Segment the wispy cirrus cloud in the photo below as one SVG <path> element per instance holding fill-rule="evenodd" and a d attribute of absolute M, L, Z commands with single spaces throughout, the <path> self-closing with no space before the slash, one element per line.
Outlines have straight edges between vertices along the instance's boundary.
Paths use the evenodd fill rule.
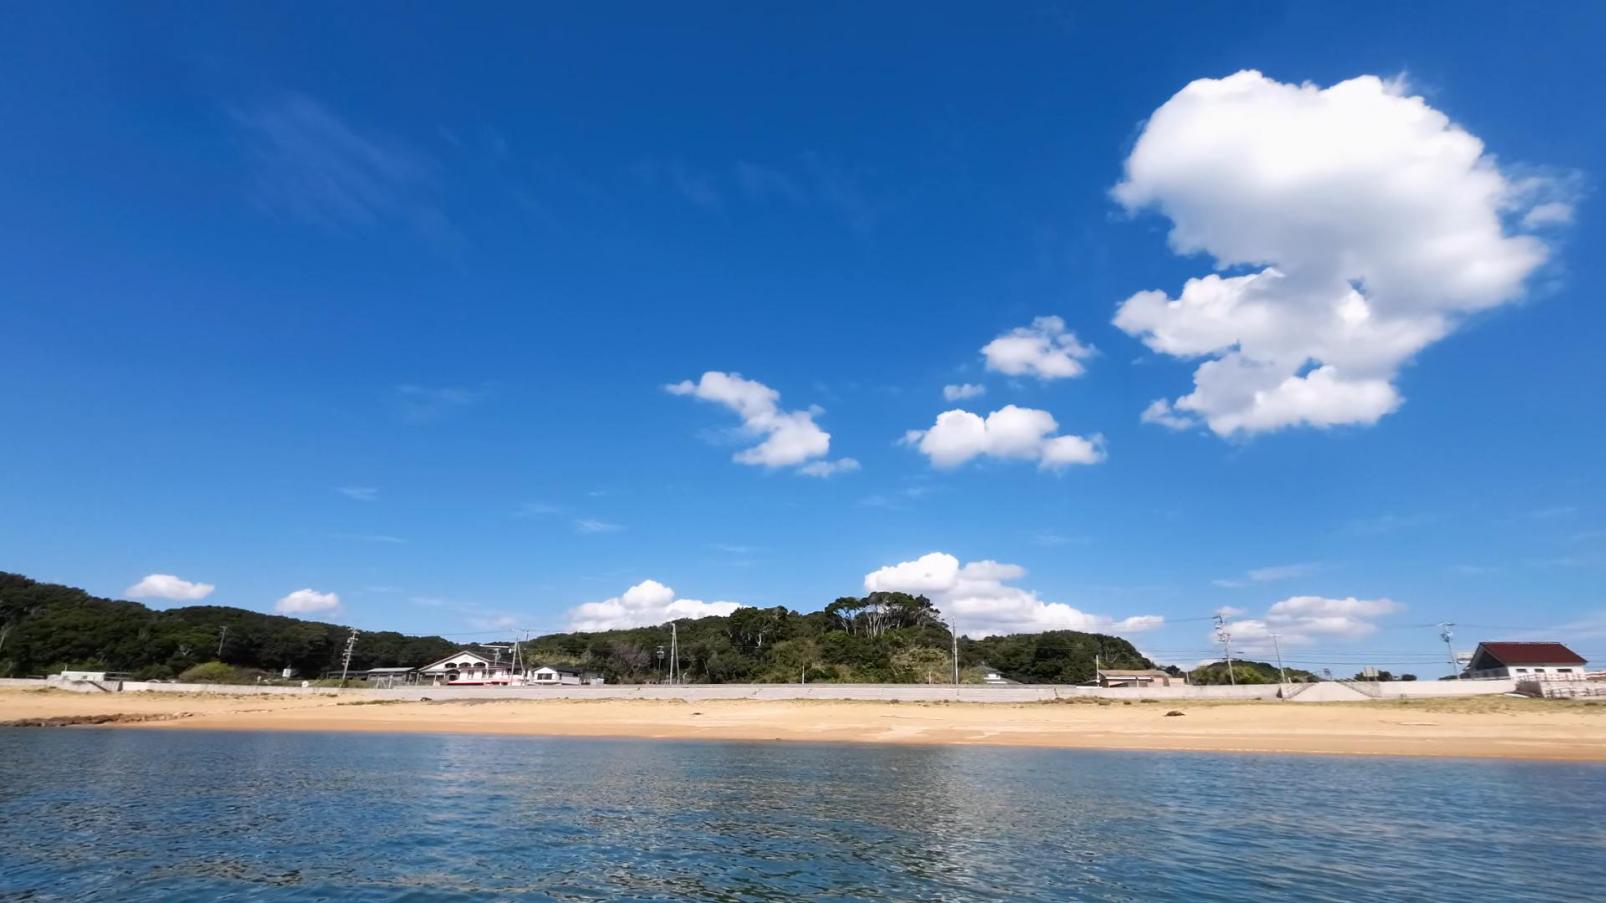
<path fill-rule="evenodd" d="M 560 506 L 543 502 L 525 502 L 514 511 L 514 517 L 527 518 L 543 517 L 561 513 L 564 509 Z"/>
<path fill-rule="evenodd" d="M 576 532 L 583 535 L 592 535 L 618 532 L 626 529 L 623 525 L 616 523 L 593 518 L 583 518 L 574 520 L 573 525 Z"/>
<path fill-rule="evenodd" d="M 422 423 L 437 420 L 455 411 L 480 403 L 487 395 L 486 389 L 469 389 L 458 387 L 433 387 L 416 384 L 402 384 L 395 387 L 390 398 L 391 404 L 403 420 L 414 423 Z"/>
<path fill-rule="evenodd" d="M 333 538 L 349 541 L 382 544 L 398 545 L 407 543 L 407 539 L 387 534 L 343 533 L 332 534 Z"/>
<path fill-rule="evenodd" d="M 862 236 L 872 231 L 888 206 L 865 189 L 859 178 L 832 157 L 808 150 L 790 157 L 764 162 L 741 160 L 732 165 L 697 166 L 677 157 L 650 157 L 637 162 L 630 170 L 637 180 L 646 185 L 666 189 L 694 206 L 717 214 L 782 209 L 803 212 L 816 211 L 845 225 L 851 231 Z"/>
<path fill-rule="evenodd" d="M 379 492 L 377 487 L 355 486 L 336 487 L 336 492 L 352 500 L 364 502 L 373 502 L 378 500 Z"/>
<path fill-rule="evenodd" d="M 251 170 L 253 197 L 262 208 L 336 232 L 350 233 L 396 222 L 441 249 L 459 246 L 463 240 L 444 213 L 440 202 L 437 163 L 432 157 L 404 141 L 373 130 L 358 127 L 319 101 L 300 94 L 289 94 L 250 108 L 237 107 L 229 111 Z"/>
<path fill-rule="evenodd" d="M 1319 561 L 1269 566 L 1248 570 L 1242 577 L 1217 579 L 1212 581 L 1213 585 L 1224 588 L 1241 588 L 1251 585 L 1275 582 L 1309 576 L 1323 569 L 1323 565 Z"/>

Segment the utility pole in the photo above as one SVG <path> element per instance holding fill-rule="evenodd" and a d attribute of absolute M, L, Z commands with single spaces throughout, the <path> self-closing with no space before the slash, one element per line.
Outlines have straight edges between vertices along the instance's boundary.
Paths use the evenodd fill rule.
<path fill-rule="evenodd" d="M 957 641 L 957 626 L 950 615 L 950 630 L 952 646 L 953 674 L 953 679 L 956 689 L 960 683 L 960 669 L 958 648 Z"/>
<path fill-rule="evenodd" d="M 1223 615 L 1219 614 L 1214 615 L 1215 625 L 1215 630 L 1218 641 L 1222 644 L 1230 683 L 1233 687 L 1236 683 L 1231 655 L 1230 644 L 1231 635 L 1227 629 Z"/>
<path fill-rule="evenodd" d="M 342 673 L 341 686 L 344 687 L 349 673 L 349 668 L 358 634 L 359 632 L 356 628 L 352 628 L 349 636 L 346 642 L 342 658 L 343 669 Z"/>
<path fill-rule="evenodd" d="M 1440 637 L 1446 644 L 1452 671 L 1458 680 L 1463 679 L 1463 674 L 1453 648 L 1453 622 L 1443 622 L 1439 625 L 1441 629 Z"/>
<path fill-rule="evenodd" d="M 228 626 L 226 625 L 220 628 L 219 640 L 217 650 L 217 657 L 221 662 L 221 659 L 228 630 Z"/>
<path fill-rule="evenodd" d="M 1271 634 L 1277 658 L 1280 678 L 1280 687 L 1287 684 L 1288 682 L 1280 651 L 1280 643 L 1278 634 Z"/>
<path fill-rule="evenodd" d="M 678 652 L 678 628 L 676 622 L 670 621 L 672 635 L 670 647 L 670 685 L 678 685 L 679 677 Z"/>

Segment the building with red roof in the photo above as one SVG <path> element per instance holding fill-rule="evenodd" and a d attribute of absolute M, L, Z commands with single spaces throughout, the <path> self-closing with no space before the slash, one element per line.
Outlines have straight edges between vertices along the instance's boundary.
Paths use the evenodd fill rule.
<path fill-rule="evenodd" d="M 1586 669 L 1587 661 L 1560 642 L 1511 642 L 1481 642 L 1474 652 L 1468 665 L 1466 675 L 1472 678 L 1518 678 L 1536 675 L 1582 675 Z"/>

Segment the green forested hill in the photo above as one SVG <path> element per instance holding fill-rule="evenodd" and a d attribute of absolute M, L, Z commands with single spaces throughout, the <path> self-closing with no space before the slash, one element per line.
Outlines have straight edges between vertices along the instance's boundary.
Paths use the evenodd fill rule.
<path fill-rule="evenodd" d="M 74 666 L 133 672 L 150 677 L 172 676 L 195 664 L 217 659 L 220 636 L 227 626 L 221 659 L 231 664 L 275 671 L 288 666 L 310 676 L 337 667 L 349 628 L 229 607 L 203 605 L 156 611 L 138 603 L 97 598 L 73 587 L 40 583 L 15 574 L 0 572 L 0 676 L 35 676 Z M 353 654 L 353 669 L 426 663 L 460 648 L 442 637 L 412 637 L 393 632 L 364 633 Z"/>
<path fill-rule="evenodd" d="M 1197 685 L 1210 685 L 1236 683 L 1241 685 L 1278 683 L 1280 679 L 1279 668 L 1271 663 L 1234 659 L 1230 677 L 1226 662 L 1218 661 L 1197 667 L 1188 675 L 1190 683 Z M 1289 682 L 1296 683 L 1315 682 L 1320 679 L 1310 671 L 1296 668 L 1287 668 L 1286 672 Z"/>
<path fill-rule="evenodd" d="M 289 666 L 308 676 L 337 668 L 348 628 L 228 607 L 200 606 L 154 610 L 138 603 L 102 599 L 70 587 L 38 583 L 20 575 L 0 573 L 0 676 L 40 675 L 71 667 L 100 668 L 166 677 L 215 658 L 236 666 L 274 671 Z M 844 596 L 817 612 L 802 614 L 782 607 L 741 609 L 730 616 L 678 621 L 680 659 L 684 677 L 693 682 L 779 682 L 810 681 L 943 683 L 952 679 L 951 638 L 929 599 L 898 593 L 877 593 L 861 598 Z M 1037 683 L 1075 683 L 1091 679 L 1096 655 L 1107 667 L 1140 668 L 1153 666 L 1123 638 L 1070 631 L 960 640 L 960 659 L 964 680 L 980 680 L 983 665 L 1014 681 Z M 671 639 L 667 625 L 600 632 L 552 634 L 535 638 L 525 647 L 530 661 L 580 666 L 617 682 L 643 682 L 662 678 Z M 392 632 L 363 633 L 355 648 L 352 669 L 423 665 L 463 647 L 439 636 L 415 637 Z M 220 657 L 217 644 L 223 627 L 229 628 Z"/>

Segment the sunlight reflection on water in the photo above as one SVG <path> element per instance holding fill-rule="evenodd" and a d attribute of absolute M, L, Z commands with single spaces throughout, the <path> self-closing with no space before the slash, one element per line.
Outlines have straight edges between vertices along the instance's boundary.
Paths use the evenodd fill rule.
<path fill-rule="evenodd" d="M 1606 881 L 1606 767 L 1563 764 L 1004 749 L 572 740 L 472 736 L 0 729 L 0 895 L 35 899 L 208 900 L 227 895 L 253 900 L 612 899 L 1272 900 L 1433 899 L 1586 900 Z"/>

